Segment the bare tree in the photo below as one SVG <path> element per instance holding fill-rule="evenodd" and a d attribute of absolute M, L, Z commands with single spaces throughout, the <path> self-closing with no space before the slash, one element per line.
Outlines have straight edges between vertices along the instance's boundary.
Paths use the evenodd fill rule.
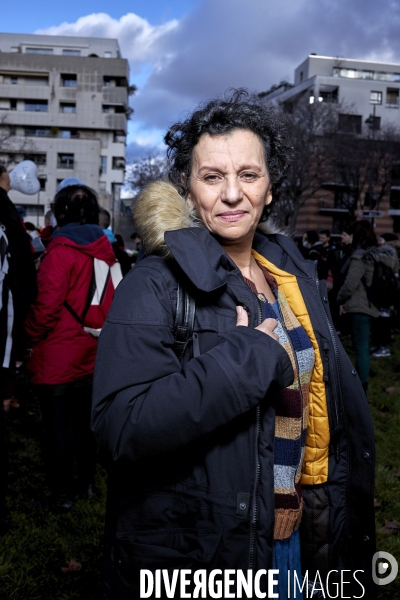
<path fill-rule="evenodd" d="M 329 190 L 335 195 L 335 208 L 346 208 L 349 212 L 350 220 L 354 218 L 357 209 L 364 208 L 372 209 L 378 207 L 380 202 L 390 189 L 393 164 L 400 161 L 400 129 L 392 127 L 386 127 L 377 131 L 375 121 L 369 129 L 365 124 L 362 129 L 351 129 L 353 107 L 340 103 L 318 102 L 310 104 L 308 97 L 304 97 L 293 106 L 289 117 L 297 153 L 297 158 L 289 169 L 280 193 L 280 200 L 275 209 L 275 216 L 293 233 L 296 227 L 298 214 L 321 189 Z M 342 131 L 347 128 L 340 125 L 339 115 L 349 115 L 349 131 Z"/>
<path fill-rule="evenodd" d="M 379 207 L 379 203 L 389 191 L 392 180 L 392 172 L 393 164 L 400 159 L 400 130 L 392 126 L 388 126 L 380 130 L 364 128 L 362 135 L 338 134 L 333 137 L 330 151 L 333 177 L 343 191 L 340 199 L 342 206 L 348 208 L 350 215 L 354 217 L 356 209 L 373 209 Z"/>
<path fill-rule="evenodd" d="M 136 194 L 147 184 L 166 177 L 166 158 L 149 153 L 147 156 L 132 163 L 127 166 L 127 174 L 126 181 L 131 187 L 135 194 Z"/>
<path fill-rule="evenodd" d="M 288 227 L 289 231 L 294 232 L 299 212 L 321 187 L 324 181 L 329 180 L 332 171 L 329 147 L 331 140 L 337 129 L 337 116 L 340 109 L 339 104 L 319 102 L 311 104 L 308 98 L 304 98 L 292 107 L 292 113 L 288 115 L 297 152 L 297 158 L 289 169 L 280 193 L 280 201 L 277 206 L 277 217 Z"/>
<path fill-rule="evenodd" d="M 16 156 L 21 155 L 20 161 L 22 160 L 25 153 L 34 151 L 36 147 L 32 140 L 26 137 L 16 135 L 15 128 L 9 120 L 9 115 L 4 114 L 0 116 L 0 163 L 6 166 L 19 162 L 19 160 L 16 161 Z"/>

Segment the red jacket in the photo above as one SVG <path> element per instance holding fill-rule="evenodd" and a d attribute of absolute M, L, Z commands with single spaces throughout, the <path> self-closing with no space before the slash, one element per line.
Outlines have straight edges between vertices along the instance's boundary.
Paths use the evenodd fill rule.
<path fill-rule="evenodd" d="M 33 347 L 31 357 L 27 366 L 32 375 L 32 382 L 36 384 L 59 384 L 72 382 L 89 375 L 93 374 L 95 357 L 97 349 L 97 339 L 85 332 L 81 326 L 64 305 L 65 300 L 79 316 L 84 312 L 93 270 L 93 258 L 104 260 L 110 265 L 115 264 L 115 257 L 111 244 L 98 225 L 83 225 L 72 223 L 61 228 L 53 235 L 53 239 L 44 254 L 38 273 L 38 297 L 29 312 L 26 322 L 26 328 Z"/>

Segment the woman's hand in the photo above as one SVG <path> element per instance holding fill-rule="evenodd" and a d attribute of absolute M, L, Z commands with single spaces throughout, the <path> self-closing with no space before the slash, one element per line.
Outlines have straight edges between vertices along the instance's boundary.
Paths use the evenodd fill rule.
<path fill-rule="evenodd" d="M 278 320 L 271 318 L 267 318 L 258 326 L 254 329 L 257 329 L 268 335 L 277 341 L 279 340 L 278 335 L 273 332 L 278 324 Z M 237 318 L 237 326 L 248 326 L 248 315 L 245 309 L 241 306 L 236 306 Z"/>

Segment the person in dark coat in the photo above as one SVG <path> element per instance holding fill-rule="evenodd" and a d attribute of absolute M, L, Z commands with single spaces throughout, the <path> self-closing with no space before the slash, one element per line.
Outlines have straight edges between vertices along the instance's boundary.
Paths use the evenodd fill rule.
<path fill-rule="evenodd" d="M 12 300 L 8 313 L 8 324 L 1 329 L 0 344 L 0 355 L 2 355 L 2 362 L 0 366 L 1 387 L 5 390 L 4 399 L 8 408 L 13 401 L 15 368 L 21 369 L 25 356 L 24 333 L 24 321 L 30 306 L 36 298 L 37 292 L 36 272 L 30 237 L 23 225 L 19 214 L 15 206 L 8 196 L 8 193 L 11 189 L 9 175 L 4 165 L 0 165 L 0 222 L 5 229 L 8 242 L 8 262 L 7 287 L 9 296 Z M 8 334 L 7 329 L 11 326 L 11 338 Z"/>
<path fill-rule="evenodd" d="M 5 531 L 7 513 L 6 498 L 8 467 L 8 457 L 6 433 L 5 418 L 5 414 L 9 409 L 10 400 L 8 396 L 9 366 L 9 361 L 11 354 L 8 348 L 12 343 L 12 315 L 13 311 L 12 298 L 8 285 L 9 256 L 7 232 L 4 226 L 0 221 L 0 535 Z"/>
<path fill-rule="evenodd" d="M 324 284 L 319 282 L 313 262 L 304 260 L 293 241 L 273 228 L 268 216 L 290 160 L 291 150 L 282 118 L 239 90 L 227 98 L 211 101 L 171 128 L 165 138 L 169 151 L 171 184 L 157 181 L 141 192 L 135 204 L 134 221 L 144 239 L 144 256 L 120 284 L 101 335 L 95 369 L 92 426 L 98 441 L 108 454 L 109 468 L 105 555 L 104 599 L 138 598 L 143 590 L 143 570 L 149 582 L 158 569 L 165 569 L 169 577 L 185 568 L 193 572 L 232 569 L 262 575 L 262 569 L 277 568 L 279 598 L 288 598 L 288 573 L 314 588 L 317 580 L 326 589 L 328 571 L 337 580 L 347 568 L 346 593 L 374 598 L 370 564 L 375 548 L 373 496 L 374 478 L 374 434 L 366 400 L 358 378 L 331 325 Z M 182 359 L 177 357 L 174 331 L 177 308 L 178 286 L 187 290 L 195 300 L 194 335 Z M 261 591 L 267 591 L 267 576 L 260 577 Z"/>
<path fill-rule="evenodd" d="M 375 265 L 380 262 L 397 273 L 398 267 L 398 259 L 395 249 L 386 244 L 378 246 L 374 230 L 370 222 L 366 220 L 360 220 L 353 223 L 353 235 L 352 242 L 353 252 L 350 257 L 348 271 L 344 282 L 338 293 L 337 300 L 343 311 L 349 315 L 352 339 L 355 356 L 355 365 L 365 391 L 367 392 L 370 367 L 370 336 L 372 319 L 379 317 L 380 307 L 374 305 L 369 299 L 367 289 L 372 284 Z M 390 330 L 386 335 L 390 338 Z"/>

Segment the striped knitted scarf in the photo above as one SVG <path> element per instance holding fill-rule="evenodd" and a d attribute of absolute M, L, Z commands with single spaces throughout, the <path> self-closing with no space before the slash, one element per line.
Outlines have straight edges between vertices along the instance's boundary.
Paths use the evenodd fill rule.
<path fill-rule="evenodd" d="M 247 279 L 244 280 L 264 304 L 265 310 L 265 318 L 278 318 L 278 325 L 274 332 L 279 336 L 279 342 L 286 350 L 290 358 L 294 372 L 294 381 L 292 385 L 278 392 L 275 402 L 276 419 L 275 424 L 274 463 L 275 523 L 274 532 L 274 539 L 284 539 L 289 537 L 300 524 L 302 509 L 302 495 L 300 483 L 301 471 L 304 454 L 308 417 L 308 398 L 310 381 L 314 362 L 314 353 L 310 340 L 291 309 L 275 280 L 263 266 L 259 265 L 277 300 L 278 308 L 269 304 L 264 295 L 258 293 L 253 282 Z"/>

